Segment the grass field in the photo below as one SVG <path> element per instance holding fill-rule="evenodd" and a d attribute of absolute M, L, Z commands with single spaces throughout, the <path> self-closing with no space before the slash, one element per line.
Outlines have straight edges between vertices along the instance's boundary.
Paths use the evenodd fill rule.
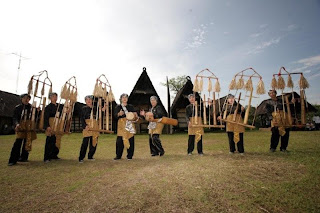
<path fill-rule="evenodd" d="M 240 156 L 239 154 L 229 155 L 226 133 L 209 133 L 204 136 L 204 156 L 193 155 L 188 157 L 186 153 L 187 143 L 187 134 L 163 135 L 161 137 L 166 153 L 163 157 L 150 157 L 147 135 L 136 135 L 136 146 L 134 160 L 130 161 L 124 160 L 116 161 L 112 160 L 115 155 L 115 135 L 102 135 L 99 140 L 94 162 L 89 161 L 79 164 L 77 160 L 82 138 L 82 134 L 73 134 L 63 137 L 60 154 L 61 160 L 44 164 L 43 159 L 45 135 L 40 134 L 33 144 L 33 150 L 30 154 L 28 163 L 21 163 L 9 168 L 7 163 L 11 148 L 14 141 L 14 136 L 0 136 L 0 212 L 320 212 L 320 132 L 291 132 L 288 153 L 277 152 L 273 153 L 268 153 L 270 132 L 251 131 L 245 133 L 245 146 L 246 156 Z"/>

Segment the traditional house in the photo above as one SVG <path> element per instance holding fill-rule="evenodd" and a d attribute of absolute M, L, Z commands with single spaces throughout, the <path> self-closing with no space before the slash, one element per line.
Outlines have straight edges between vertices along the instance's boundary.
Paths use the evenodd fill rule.
<path fill-rule="evenodd" d="M 17 107 L 15 106 L 21 103 L 21 101 L 19 95 L 3 91 L 0 91 L 0 134 L 7 134 L 14 133 L 13 125 L 13 121 L 12 119 L 15 107 Z"/>
<path fill-rule="evenodd" d="M 291 103 L 290 104 L 290 109 L 293 119 L 294 120 L 300 122 L 301 112 L 300 95 L 295 92 L 291 93 L 286 93 L 283 95 L 287 95 L 290 101 L 292 100 L 292 95 L 296 100 L 295 104 Z M 267 111 L 266 106 L 267 100 L 271 100 L 269 99 L 262 101 L 257 108 L 256 115 L 259 116 L 260 116 L 261 123 L 261 127 L 267 128 L 265 127 L 270 127 L 271 124 L 268 118 L 267 117 Z M 306 113 L 311 112 L 316 112 L 317 110 L 315 107 L 310 104 L 311 103 L 306 102 Z M 282 95 L 280 95 L 276 97 L 279 99 L 283 98 L 282 97 Z"/>
<path fill-rule="evenodd" d="M 153 96 L 157 96 L 158 98 L 158 103 L 161 107 L 167 117 L 167 112 L 161 101 L 161 100 L 154 87 L 146 71 L 146 70 L 145 66 L 142 73 L 136 83 L 128 99 L 128 103 L 133 105 L 139 114 L 139 111 L 143 109 L 146 111 L 151 107 L 150 102 L 150 97 Z M 140 119 L 136 126 L 137 129 L 137 133 L 146 132 L 147 132 L 147 130 L 148 122 Z M 166 133 L 167 128 L 164 128 L 163 132 Z"/>

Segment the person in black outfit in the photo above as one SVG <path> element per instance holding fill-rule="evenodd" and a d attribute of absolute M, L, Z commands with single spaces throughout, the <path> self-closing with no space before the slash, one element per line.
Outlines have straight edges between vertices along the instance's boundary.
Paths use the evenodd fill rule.
<path fill-rule="evenodd" d="M 117 131 L 116 148 L 116 156 L 113 160 L 119 160 L 122 158 L 123 150 L 125 147 L 127 150 L 127 160 L 132 160 L 132 159 L 134 152 L 134 134 L 136 133 L 135 124 L 131 121 L 127 120 L 126 115 L 127 113 L 132 112 L 136 114 L 138 120 L 138 116 L 132 104 L 127 104 L 128 99 L 128 95 L 123 93 L 120 97 L 120 105 L 117 105 L 114 110 L 114 118 L 118 119 Z"/>
<path fill-rule="evenodd" d="M 15 126 L 16 135 L 17 137 L 13 145 L 10 156 L 8 164 L 8 166 L 12 166 L 16 164 L 18 161 L 21 162 L 28 162 L 28 159 L 29 153 L 26 149 L 27 138 L 23 131 L 22 133 L 23 137 L 19 136 L 19 130 L 21 130 L 20 122 L 24 120 L 30 120 L 32 108 L 31 104 L 29 104 L 31 97 L 29 94 L 23 94 L 20 96 L 21 100 L 21 104 L 17 105 L 15 108 L 13 118 L 13 123 Z M 32 132 L 33 136 L 32 137 L 34 140 L 36 137 L 34 139 L 35 132 Z"/>
<path fill-rule="evenodd" d="M 222 115 L 225 110 L 227 110 L 226 132 L 227 132 L 229 143 L 229 153 L 232 154 L 236 151 L 236 144 L 237 146 L 237 150 L 242 156 L 244 153 L 244 139 L 243 135 L 245 130 L 244 126 L 239 125 L 235 123 L 232 123 L 234 120 L 235 111 L 237 110 L 235 122 L 243 123 L 244 111 L 245 110 L 243 106 L 242 105 L 235 102 L 233 94 L 229 94 L 227 98 L 227 103 L 222 111 Z M 221 118 L 219 115 L 218 119 L 220 120 Z"/>
<path fill-rule="evenodd" d="M 160 138 L 160 134 L 162 134 L 162 129 L 163 131 L 164 124 L 157 122 L 154 121 L 154 119 L 159 119 L 163 117 L 164 113 L 159 104 L 158 106 L 158 97 L 154 96 L 150 97 L 151 108 L 147 114 L 144 110 L 140 111 L 140 115 L 145 117 L 149 122 L 148 128 L 149 130 L 149 144 L 150 148 L 151 156 L 163 156 L 165 152 L 162 146 Z"/>
<path fill-rule="evenodd" d="M 275 116 L 282 116 L 283 112 L 283 105 L 282 100 L 281 98 L 277 98 L 277 94 L 276 90 L 269 90 L 268 95 L 272 98 L 266 101 L 267 118 L 271 121 L 271 133 L 272 131 L 270 146 L 270 152 L 275 152 L 279 143 L 280 136 L 281 138 L 281 142 L 280 151 L 285 152 L 287 152 L 287 148 L 289 140 L 289 138 L 290 128 L 287 128 L 286 122 L 276 123 L 280 120 L 275 118 Z M 294 98 L 292 101 L 294 102 Z"/>
<path fill-rule="evenodd" d="M 50 93 L 49 96 L 51 103 L 46 106 L 44 116 L 44 128 L 46 131 L 46 136 L 47 134 L 46 140 L 44 158 L 44 162 L 50 162 L 51 159 L 60 159 L 58 156 L 59 152 L 59 148 L 56 145 L 56 136 L 51 126 L 54 118 L 56 114 L 58 106 L 57 101 L 58 96 L 57 93 Z M 59 111 L 61 115 L 62 109 L 62 105 L 59 105 Z M 50 120 L 51 122 L 48 121 Z"/>
<path fill-rule="evenodd" d="M 194 107 L 195 99 L 195 95 L 193 94 L 189 94 L 188 97 L 188 99 L 190 103 L 186 108 L 186 120 L 188 124 L 188 136 L 189 134 L 188 141 L 188 147 L 187 151 L 188 155 L 192 155 L 192 153 L 194 149 L 195 142 L 197 142 L 197 150 L 199 155 L 202 156 L 203 154 L 203 150 L 202 137 L 204 133 L 203 127 L 191 127 L 192 121 L 190 120 L 195 119 L 195 111 Z M 202 122 L 200 113 L 198 113 L 198 123 L 201 124 Z"/>
<path fill-rule="evenodd" d="M 93 108 L 93 95 L 89 95 L 85 97 L 86 106 L 83 107 L 81 113 L 81 117 L 80 117 L 83 130 L 83 140 L 80 151 L 79 156 L 79 163 L 83 163 L 86 153 L 89 144 L 88 160 L 95 160 L 93 157 L 96 151 L 97 145 L 97 141 L 99 133 L 95 132 L 89 131 L 89 126 L 87 122 L 89 118 L 89 121 L 95 121 L 95 119 L 92 120 L 90 119 L 91 111 L 94 110 L 93 113 L 97 111 Z"/>

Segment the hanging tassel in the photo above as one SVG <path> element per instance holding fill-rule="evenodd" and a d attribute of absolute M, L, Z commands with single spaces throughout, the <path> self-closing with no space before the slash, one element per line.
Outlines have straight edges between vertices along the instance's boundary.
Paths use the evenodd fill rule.
<path fill-rule="evenodd" d="M 34 96 L 37 96 L 38 89 L 39 81 L 38 79 L 35 86 Z"/>
<path fill-rule="evenodd" d="M 49 96 L 52 92 L 52 85 L 50 85 L 49 93 L 48 94 L 48 98 Z"/>
<path fill-rule="evenodd" d="M 233 78 L 229 86 L 229 89 L 232 90 L 236 89 L 236 80 L 237 79 Z"/>
<path fill-rule="evenodd" d="M 245 86 L 246 91 L 251 91 L 253 89 L 253 85 L 251 77 L 250 77 L 246 83 Z"/>
<path fill-rule="evenodd" d="M 70 98 L 71 88 L 70 87 L 72 86 L 69 86 L 66 93 L 66 99 L 69 99 Z"/>
<path fill-rule="evenodd" d="M 304 89 L 309 88 L 309 84 L 305 77 L 304 77 L 302 73 L 299 80 L 299 85 L 300 89 Z"/>
<path fill-rule="evenodd" d="M 198 92 L 199 90 L 199 84 L 197 78 L 196 78 L 194 82 L 193 92 Z"/>
<path fill-rule="evenodd" d="M 287 87 L 289 88 L 293 88 L 294 86 L 294 85 L 291 75 L 289 74 L 287 82 Z"/>
<path fill-rule="evenodd" d="M 110 102 L 116 101 L 115 100 L 115 98 L 111 89 L 109 91 L 108 98 Z"/>
<path fill-rule="evenodd" d="M 203 77 L 201 77 L 199 84 L 199 92 L 203 91 Z"/>
<path fill-rule="evenodd" d="M 94 87 L 93 95 L 96 96 L 98 96 L 98 81 L 96 81 L 96 83 Z"/>
<path fill-rule="evenodd" d="M 265 91 L 264 81 L 263 83 L 262 78 L 260 78 L 260 81 L 258 83 L 256 92 L 259 96 L 260 95 L 267 93 Z"/>
<path fill-rule="evenodd" d="M 237 90 L 242 89 L 243 89 L 244 85 L 244 79 L 241 77 L 238 81 L 236 85 L 236 89 L 239 89 Z"/>
<path fill-rule="evenodd" d="M 75 88 L 73 88 L 70 95 L 70 100 L 75 103 L 77 100 L 77 89 Z"/>
<path fill-rule="evenodd" d="M 67 90 L 67 86 L 65 83 L 64 86 L 62 88 L 60 96 L 62 99 L 66 99 L 68 97 L 66 96 Z"/>
<path fill-rule="evenodd" d="M 216 92 L 220 92 L 221 89 L 220 84 L 218 78 L 217 81 L 216 80 L 214 91 Z"/>
<path fill-rule="evenodd" d="M 211 78 L 209 78 L 208 81 L 208 92 L 210 93 L 212 90 L 212 85 Z"/>
<path fill-rule="evenodd" d="M 45 84 L 44 82 L 43 85 L 41 92 L 41 96 L 44 96 Z"/>
<path fill-rule="evenodd" d="M 277 89 L 277 84 L 278 84 L 276 79 L 274 75 L 273 76 L 271 83 L 271 87 L 273 90 Z"/>
<path fill-rule="evenodd" d="M 28 94 L 31 95 L 33 88 L 33 77 L 31 77 L 31 78 L 28 85 Z"/>
<path fill-rule="evenodd" d="M 285 87 L 285 82 L 282 76 L 280 74 L 278 77 L 278 81 L 277 88 L 283 90 Z"/>
<path fill-rule="evenodd" d="M 99 87 L 98 93 L 99 97 L 103 97 L 103 93 L 102 82 L 100 82 Z"/>
<path fill-rule="evenodd" d="M 75 90 L 73 94 L 73 102 L 76 102 L 77 100 L 77 94 L 78 96 L 77 92 L 77 88 L 75 88 Z"/>

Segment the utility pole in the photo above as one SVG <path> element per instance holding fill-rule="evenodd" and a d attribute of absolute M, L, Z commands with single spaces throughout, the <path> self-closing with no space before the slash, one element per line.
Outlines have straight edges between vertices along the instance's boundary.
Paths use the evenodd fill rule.
<path fill-rule="evenodd" d="M 14 53 L 10 53 L 19 57 L 19 60 L 17 72 L 16 87 L 16 95 L 18 92 L 19 78 L 21 64 L 21 60 L 23 59 L 26 60 L 30 58 L 23 57 L 20 51 L 20 54 Z"/>

